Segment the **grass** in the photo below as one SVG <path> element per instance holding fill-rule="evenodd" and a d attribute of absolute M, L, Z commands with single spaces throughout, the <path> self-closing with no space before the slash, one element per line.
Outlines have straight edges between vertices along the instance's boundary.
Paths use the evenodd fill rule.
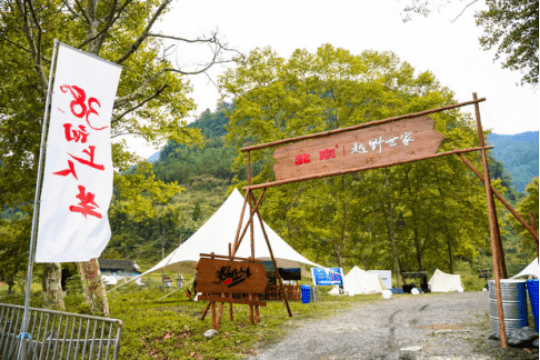
<path fill-rule="evenodd" d="M 210 311 L 203 322 L 200 319 L 207 302 L 195 302 L 188 300 L 183 290 L 177 291 L 161 301 L 159 299 L 177 289 L 175 288 L 163 290 L 159 288 L 159 274 L 155 274 L 149 280 L 145 280 L 148 286 L 141 288 L 134 284 L 129 284 L 112 291 L 108 294 L 111 317 L 122 320 L 123 325 L 121 341 L 120 359 L 237 359 L 255 354 L 258 349 L 267 347 L 281 340 L 291 331 L 306 321 L 332 316 L 343 310 L 364 305 L 379 299 L 380 295 L 357 296 L 352 298 L 323 295 L 319 302 L 306 304 L 296 301 L 289 302 L 293 317 L 289 317 L 283 302 L 267 302 L 267 306 L 260 308 L 260 324 L 251 325 L 249 319 L 249 309 L 247 305 L 234 304 L 234 322 L 229 320 L 229 304 L 225 305 L 219 333 L 215 338 L 209 340 L 202 334 L 211 328 L 211 316 Z M 84 305 L 82 295 L 77 292 L 67 292 L 65 299 L 68 312 L 85 313 L 89 307 Z M 22 304 L 24 300 L 22 292 L 17 288 L 11 296 L 5 296 L 7 287 L 0 285 L 0 302 Z M 32 285 L 31 306 L 41 307 L 41 289 L 38 283 Z M 320 293 L 325 293 L 329 288 L 323 288 Z M 189 276 L 184 282 L 190 281 Z"/>

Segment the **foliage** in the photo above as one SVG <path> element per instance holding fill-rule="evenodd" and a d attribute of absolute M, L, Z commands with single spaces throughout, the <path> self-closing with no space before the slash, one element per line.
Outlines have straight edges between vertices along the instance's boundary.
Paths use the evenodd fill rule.
<path fill-rule="evenodd" d="M 496 49 L 494 61 L 502 58 L 502 67 L 512 70 L 519 70 L 523 75 L 522 84 L 531 84 L 537 86 L 538 80 L 539 52 L 538 54 L 539 39 L 538 35 L 539 29 L 539 22 L 538 17 L 539 9 L 538 0 L 486 0 L 487 10 L 475 12 L 476 25 L 483 27 L 484 34 L 479 39 L 481 48 L 485 50 Z M 445 0 L 431 0 L 427 1 L 417 0 L 401 0 L 405 4 L 403 21 L 407 22 L 417 15 L 427 16 L 435 10 L 439 11 L 453 1 Z M 462 11 L 452 22 L 458 18 L 472 5 L 479 0 L 474 0 L 462 6 Z"/>
<path fill-rule="evenodd" d="M 453 259 L 472 260 L 479 255 L 479 250 L 489 251 L 488 219 L 483 185 L 472 176 L 457 157 L 448 157 L 392 167 L 386 170 L 375 170 L 281 186 L 267 193 L 261 210 L 266 221 L 295 248 L 311 259 L 322 264 L 350 266 L 360 263 L 367 268 L 392 268 L 395 275 L 401 267 L 425 267 L 432 271 L 437 267 L 453 272 Z M 267 48 L 252 51 L 246 61 L 222 76 L 219 83 L 222 91 L 233 98 L 236 108 L 230 112 L 226 141 L 229 146 L 239 149 L 248 140 L 257 144 L 349 126 L 408 113 L 413 113 L 454 103 L 452 92 L 439 84 L 431 72 L 416 74 L 414 68 L 390 52 L 366 51 L 359 55 L 324 44 L 313 54 L 303 50 L 296 50 L 289 59 L 282 58 Z M 475 128 L 468 117 L 455 110 L 431 115 L 435 121 L 435 129 L 446 136 L 440 151 L 478 146 Z M 252 161 L 262 161 L 264 168 L 253 177 L 254 184 L 274 179 L 272 149 L 252 152 Z M 237 171 L 246 164 L 246 154 L 238 152 L 232 168 Z M 479 153 L 469 156 L 479 168 Z M 236 187 L 246 186 L 246 182 L 237 180 Z"/>
<path fill-rule="evenodd" d="M 503 135 L 491 133 L 488 137 L 489 141 L 495 147 L 491 151 L 492 156 L 502 163 L 508 174 L 510 175 L 515 188 L 518 192 L 523 193 L 527 184 L 535 177 L 539 177 L 539 135 L 538 131 L 509 135 Z"/>
<path fill-rule="evenodd" d="M 531 211 L 538 230 L 539 222 L 539 178 L 535 177 L 527 186 L 526 189 L 527 195 L 518 203 L 517 210 L 520 216 L 530 224 L 530 215 Z M 535 258 L 531 255 L 536 253 L 536 249 L 534 245 L 534 240 L 531 234 L 510 214 L 508 214 L 507 218 L 509 222 L 517 231 L 521 239 L 522 249 L 521 249 L 524 254 L 528 254 L 527 258 Z"/>
<path fill-rule="evenodd" d="M 26 268 L 26 264 L 28 257 L 28 251 L 26 247 L 20 245 L 30 237 L 30 228 L 26 225 L 28 224 L 24 217 L 17 217 L 10 220 L 0 219 L 0 280 L 5 281 L 8 285 L 8 293 L 11 293 L 13 287 L 18 273 Z"/>
<path fill-rule="evenodd" d="M 479 12 L 475 15 L 478 25 L 484 27 L 484 33 L 480 40 L 480 44 L 485 51 L 496 47 L 495 60 L 503 57 L 502 67 L 512 70 L 518 70 L 523 74 L 522 84 L 538 85 L 539 57 L 539 0 L 487 0 L 488 10 Z"/>
<path fill-rule="evenodd" d="M 111 137 L 115 138 L 125 135 L 136 135 L 155 145 L 170 139 L 179 144 L 201 143 L 202 137 L 199 130 L 186 127 L 184 119 L 196 106 L 188 96 L 191 86 L 184 76 L 203 72 L 214 64 L 228 61 L 223 54 L 229 50 L 216 33 L 195 39 L 152 33 L 152 27 L 168 9 L 172 0 L 153 0 L 142 2 L 127 0 L 119 2 L 115 0 L 94 1 L 52 0 L 9 0 L 1 3 L 0 62 L 4 70 L 0 75 L 0 204 L 3 209 L 19 206 L 32 200 L 36 185 L 41 131 L 54 43 L 55 39 L 124 67 L 119 84 L 111 121 Z M 179 68 L 168 60 L 169 52 L 162 51 L 164 40 L 178 42 L 209 45 L 212 53 L 211 58 L 201 67 L 194 69 Z M 128 151 L 124 140 L 112 145 L 113 164 L 116 170 L 125 171 L 138 158 Z M 138 188 L 158 198 L 160 189 L 166 191 L 161 185 L 153 183 L 152 168 L 145 168 L 146 176 L 136 178 L 142 184 L 129 184 L 120 191 L 127 191 L 127 187 Z M 139 202 L 132 202 L 130 212 L 138 211 L 144 215 L 152 212 L 143 196 L 138 196 Z M 20 251 L 28 251 L 28 241 L 22 241 Z M 114 181 L 121 181 L 117 173 Z M 34 210 L 29 205 L 27 214 Z M 25 218 L 28 227 L 29 218 Z"/>

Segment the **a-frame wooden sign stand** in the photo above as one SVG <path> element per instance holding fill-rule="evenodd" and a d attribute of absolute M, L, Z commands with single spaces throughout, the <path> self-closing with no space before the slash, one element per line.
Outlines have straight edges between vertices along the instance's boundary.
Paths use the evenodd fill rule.
<path fill-rule="evenodd" d="M 212 328 L 218 331 L 225 301 L 229 303 L 230 320 L 233 321 L 232 303 L 248 304 L 250 308 L 250 324 L 260 323 L 259 306 L 266 306 L 265 302 L 259 301 L 258 294 L 263 293 L 266 286 L 266 274 L 261 260 L 255 258 L 254 228 L 253 223 L 256 214 L 264 236 L 279 285 L 280 292 L 290 317 L 292 316 L 287 297 L 267 233 L 258 209 L 266 189 L 263 190 L 257 201 L 249 187 L 251 183 L 251 171 L 250 154 L 248 151 L 248 188 L 244 191 L 246 192 L 233 247 L 229 244 L 229 253 L 228 257 L 211 254 L 201 254 L 201 259 L 197 265 L 198 273 L 197 277 L 200 290 L 208 295 L 201 295 L 199 299 L 209 301 L 201 317 L 203 321 L 210 307 L 212 311 Z M 234 285 L 234 277 L 244 282 L 249 280 L 252 285 L 244 284 L 242 288 L 229 289 L 216 287 L 216 281 L 210 281 L 220 271 L 226 271 L 232 275 L 228 278 L 223 277 L 219 280 L 232 281 L 226 286 Z M 251 255 L 248 259 L 235 257 L 243 238 L 249 227 L 250 231 L 250 241 Z M 249 205 L 249 220 L 240 234 L 247 202 Z M 218 264 L 222 269 L 216 271 L 216 262 L 218 258 L 227 259 L 229 263 Z M 221 302 L 219 313 L 216 315 L 215 302 Z M 207 264 L 201 263 L 206 259 L 211 259 L 211 263 Z M 221 292 L 221 297 L 208 294 Z M 248 299 L 243 299 L 242 295 L 248 293 Z M 234 261 L 243 260 L 243 264 Z M 257 269 L 256 262 L 262 268 Z M 245 265 L 246 260 L 249 265 Z M 264 277 L 254 275 L 264 275 Z M 242 265 L 246 266 L 245 270 Z"/>

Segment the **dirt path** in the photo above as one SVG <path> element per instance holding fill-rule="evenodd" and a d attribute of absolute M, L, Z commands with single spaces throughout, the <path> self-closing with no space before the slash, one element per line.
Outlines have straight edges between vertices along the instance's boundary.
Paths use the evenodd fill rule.
<path fill-rule="evenodd" d="M 422 349 L 415 353 L 418 359 L 461 359 L 465 360 L 518 359 L 538 359 L 538 349 L 530 353 L 522 349 L 511 349 L 505 352 L 500 350 L 497 342 L 484 340 L 489 333 L 487 317 L 488 294 L 484 292 L 467 292 L 469 293 L 432 294 L 395 297 L 389 301 L 382 300 L 369 305 L 352 309 L 338 316 L 320 321 L 307 322 L 294 331 L 283 341 L 268 349 L 260 350 L 258 355 L 249 359 L 274 360 L 320 360 L 324 359 L 339 360 L 343 359 L 386 360 L 405 359 L 403 348 L 418 346 Z"/>

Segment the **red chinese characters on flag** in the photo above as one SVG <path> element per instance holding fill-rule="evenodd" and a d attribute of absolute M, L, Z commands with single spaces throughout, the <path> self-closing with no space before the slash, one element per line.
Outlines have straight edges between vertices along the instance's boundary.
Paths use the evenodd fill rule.
<path fill-rule="evenodd" d="M 64 125 L 63 123 L 65 138 L 69 143 L 69 141 L 73 141 L 77 142 L 86 143 L 88 138 L 89 132 L 87 132 L 85 126 L 81 125 L 78 126 L 78 130 L 74 129 L 72 129 L 73 125 L 70 123 L 65 123 Z"/>
<path fill-rule="evenodd" d="M 70 206 L 69 209 L 72 212 L 77 212 L 82 214 L 85 218 L 89 215 L 94 216 L 100 219 L 102 218 L 101 214 L 94 211 L 95 207 L 100 207 L 94 202 L 95 195 L 94 193 L 86 192 L 85 186 L 78 185 L 79 193 L 76 198 L 80 200 L 78 206 Z"/>
<path fill-rule="evenodd" d="M 59 44 L 56 72 L 51 99 L 51 110 L 44 175 L 41 198 L 36 253 L 36 262 L 70 262 L 85 261 L 99 257 L 109 241 L 111 234 L 109 222 L 107 215 L 113 191 L 113 182 L 110 122 L 117 90 L 121 69 L 118 65 L 90 56 L 79 50 Z"/>

